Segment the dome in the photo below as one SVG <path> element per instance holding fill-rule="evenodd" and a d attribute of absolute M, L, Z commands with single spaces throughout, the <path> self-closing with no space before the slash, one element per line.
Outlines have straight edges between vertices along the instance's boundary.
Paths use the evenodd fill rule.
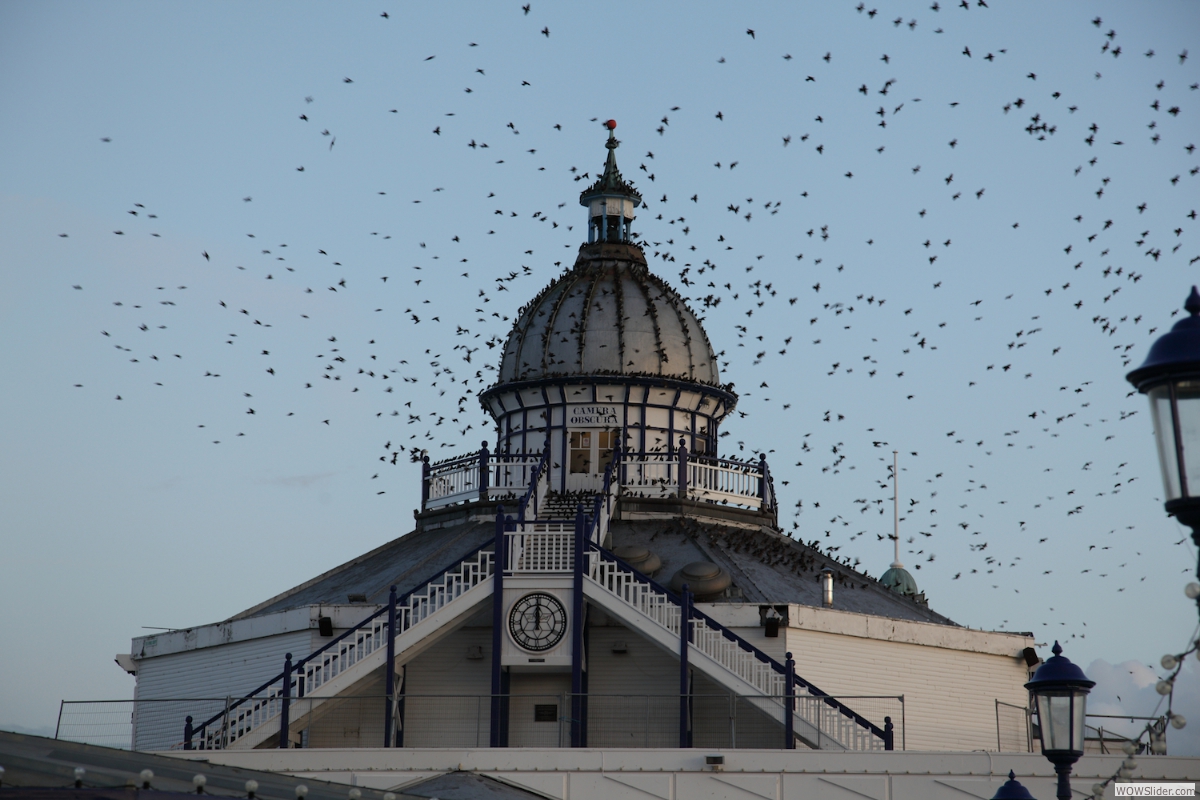
<path fill-rule="evenodd" d="M 886 587 L 902 595 L 911 596 L 917 595 L 918 589 L 915 580 L 909 572 L 901 566 L 896 565 L 886 570 L 880 578 L 880 582 Z"/>
<path fill-rule="evenodd" d="M 680 295 L 663 280 L 649 271 L 641 247 L 625 243 L 599 242 L 582 245 L 574 267 L 554 281 L 520 312 L 504 348 L 497 384 L 560 377 L 602 375 L 665 377 L 716 386 L 719 382 L 717 359 L 701 324 Z"/>

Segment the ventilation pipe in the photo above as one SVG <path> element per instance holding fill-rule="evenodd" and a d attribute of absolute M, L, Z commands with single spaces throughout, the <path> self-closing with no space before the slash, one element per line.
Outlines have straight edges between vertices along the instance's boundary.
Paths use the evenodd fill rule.
<path fill-rule="evenodd" d="M 833 608 L 833 573 L 831 569 L 826 568 L 821 571 L 820 575 L 822 586 L 822 599 L 824 608 Z"/>

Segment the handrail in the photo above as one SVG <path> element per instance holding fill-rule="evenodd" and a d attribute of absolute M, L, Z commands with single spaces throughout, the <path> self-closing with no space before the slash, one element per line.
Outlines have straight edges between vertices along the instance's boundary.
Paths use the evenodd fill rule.
<path fill-rule="evenodd" d="M 536 491 L 541 475 L 547 464 L 550 451 L 550 446 L 543 447 L 542 456 L 531 477 L 530 484 L 520 501 L 518 507 L 517 519 L 519 523 L 524 523 L 526 511 L 530 499 L 536 497 Z M 538 510 L 535 507 L 535 516 Z"/>
<path fill-rule="evenodd" d="M 297 684 L 301 668 L 310 661 L 365 627 L 379 616 L 388 612 L 390 606 L 386 604 L 354 626 L 316 650 L 292 664 L 292 674 L 298 676 L 293 679 L 292 685 Z M 245 702 L 252 699 L 275 683 L 283 680 L 287 672 L 283 671 L 277 675 L 239 699 L 204 722 L 195 726 L 195 730 L 202 730 Z M 446 573 L 447 569 L 443 569 L 423 581 L 397 599 L 397 606 L 407 600 L 416 592 L 424 588 Z M 493 541 L 487 541 L 460 559 L 460 563 L 469 559 L 493 545 Z"/>
<path fill-rule="evenodd" d="M 699 619 L 744 650 L 751 653 L 759 660 L 769 665 L 773 671 L 786 676 L 786 667 L 719 622 L 693 606 L 690 613 L 693 619 Z M 881 738 L 885 738 L 885 731 L 810 682 L 804 679 L 793 671 L 793 677 L 797 684 L 807 690 L 810 695 L 821 698 L 830 706 L 838 709 L 843 715 L 851 718 L 859 725 L 867 728 L 875 735 Z M 682 608 L 682 600 L 677 594 L 639 572 L 615 554 L 596 543 L 591 543 L 591 547 L 603 557 L 617 564 L 632 574 L 635 580 L 645 583 L 658 592 L 666 596 L 669 601 Z"/>

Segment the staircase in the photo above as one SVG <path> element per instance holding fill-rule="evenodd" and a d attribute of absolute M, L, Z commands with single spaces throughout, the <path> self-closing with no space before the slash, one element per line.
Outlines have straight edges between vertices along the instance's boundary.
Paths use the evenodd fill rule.
<path fill-rule="evenodd" d="M 529 467 L 530 483 L 504 533 L 506 572 L 514 575 L 561 574 L 574 572 L 576 536 L 584 538 L 583 588 L 586 599 L 670 652 L 681 655 L 681 642 L 686 639 L 689 664 L 733 694 L 762 699 L 761 709 L 793 732 L 796 738 L 813 749 L 891 750 L 891 735 L 795 674 L 790 665 L 782 665 L 675 594 L 634 570 L 604 547 L 620 487 L 609 464 L 601 491 L 597 494 L 549 492 L 546 453 Z M 311 655 L 285 667 L 285 671 L 193 729 L 185 728 L 185 747 L 251 749 L 268 741 L 285 727 L 299 731 L 324 700 L 309 697 L 303 715 L 283 720 L 292 700 L 320 690 L 323 698 L 336 697 L 386 663 L 389 606 L 385 606 Z M 451 630 L 493 594 L 495 559 L 490 542 L 397 600 L 394 653 L 398 662 L 408 661 Z M 579 504 L 585 508 L 582 530 L 575 530 Z"/>
<path fill-rule="evenodd" d="M 669 651 L 680 652 L 683 599 L 636 571 L 604 548 L 592 544 L 585 567 L 585 597 L 630 627 Z M 722 625 L 689 605 L 688 658 L 691 665 L 731 692 L 743 696 L 756 696 L 764 699 L 763 709 L 781 724 L 786 724 L 787 669 Z M 794 708 L 792 725 L 795 736 L 812 749 L 875 750 L 892 749 L 889 734 L 793 673 Z"/>
<path fill-rule="evenodd" d="M 303 697 L 319 689 L 324 697 L 334 697 L 386 663 L 389 606 L 385 606 L 317 651 L 289 666 L 285 671 L 193 729 L 198 749 L 253 749 L 281 731 L 281 714 L 291 699 Z M 493 553 L 481 547 L 453 566 L 396 600 L 394 653 L 398 659 L 409 660 L 445 634 L 492 594 Z M 303 704 L 307 716 L 321 706 L 325 701 L 313 698 Z M 291 717 L 289 727 L 304 728 L 304 716 Z"/>

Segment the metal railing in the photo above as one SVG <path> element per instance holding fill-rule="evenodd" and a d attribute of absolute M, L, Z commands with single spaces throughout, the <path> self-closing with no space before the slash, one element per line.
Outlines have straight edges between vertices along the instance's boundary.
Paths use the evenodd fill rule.
<path fill-rule="evenodd" d="M 340 635 L 316 651 L 292 664 L 289 653 L 283 672 L 195 726 L 195 736 L 189 736 L 189 748 L 222 749 L 256 731 L 260 740 L 270 735 L 262 729 L 289 707 L 291 699 L 303 697 L 335 678 L 387 645 L 389 612 L 393 605 L 390 601 L 354 627 Z M 395 600 L 395 629 L 391 636 L 397 637 L 426 619 L 490 577 L 493 570 L 493 553 L 483 549 L 488 543 L 473 551 L 463 560 Z"/>
<path fill-rule="evenodd" d="M 757 462 L 712 456 L 690 454 L 682 444 L 672 452 L 622 452 L 617 446 L 605 474 L 605 486 L 600 495 L 610 494 L 608 482 L 616 484 L 611 493 L 653 498 L 682 497 L 703 502 L 774 512 L 776 508 L 773 483 L 764 455 Z M 480 500 L 500 501 L 519 498 L 517 519 L 536 518 L 549 487 L 548 447 L 535 454 L 491 453 L 485 442 L 479 451 L 434 463 L 424 457 L 422 467 L 422 511 L 461 503 Z"/>
<path fill-rule="evenodd" d="M 816 734 L 818 742 L 851 750 L 890 750 L 895 746 L 890 731 L 876 724 L 799 676 L 788 666 L 779 663 L 723 625 L 694 607 L 688 598 L 682 598 L 631 567 L 614 554 L 593 543 L 590 547 L 587 576 L 594 584 L 662 628 L 669 637 L 681 640 L 686 636 L 689 649 L 694 648 L 768 698 L 789 697 L 793 702 L 772 712 L 781 717 L 793 716 L 802 723 L 798 733 L 806 738 Z M 688 630 L 682 629 L 685 617 L 688 621 Z M 789 683 L 794 694 L 788 695 Z"/>
<path fill-rule="evenodd" d="M 62 701 L 55 739 L 126 749 L 157 751 L 185 749 L 180 713 L 198 714 L 203 709 L 226 707 L 231 698 L 189 698 L 144 700 Z M 400 693 L 391 702 L 394 747 L 488 747 L 493 695 Z M 680 696 L 644 694 L 580 694 L 586 725 L 586 747 L 678 748 Z M 787 698 L 714 693 L 685 695 L 691 747 L 745 749 L 782 749 L 786 747 L 784 727 L 772 711 Z M 290 748 L 384 748 L 388 699 L 381 695 L 292 698 L 290 702 Z M 569 747 L 573 694 L 512 694 L 500 696 L 507 747 Z M 882 727 L 893 723 L 900 750 L 905 739 L 903 696 L 857 696 L 838 699 L 852 700 Z"/>
<path fill-rule="evenodd" d="M 1032 752 L 1032 732 L 1030 720 L 1030 713 L 1027 707 L 1008 703 L 995 699 L 997 752 Z"/>

